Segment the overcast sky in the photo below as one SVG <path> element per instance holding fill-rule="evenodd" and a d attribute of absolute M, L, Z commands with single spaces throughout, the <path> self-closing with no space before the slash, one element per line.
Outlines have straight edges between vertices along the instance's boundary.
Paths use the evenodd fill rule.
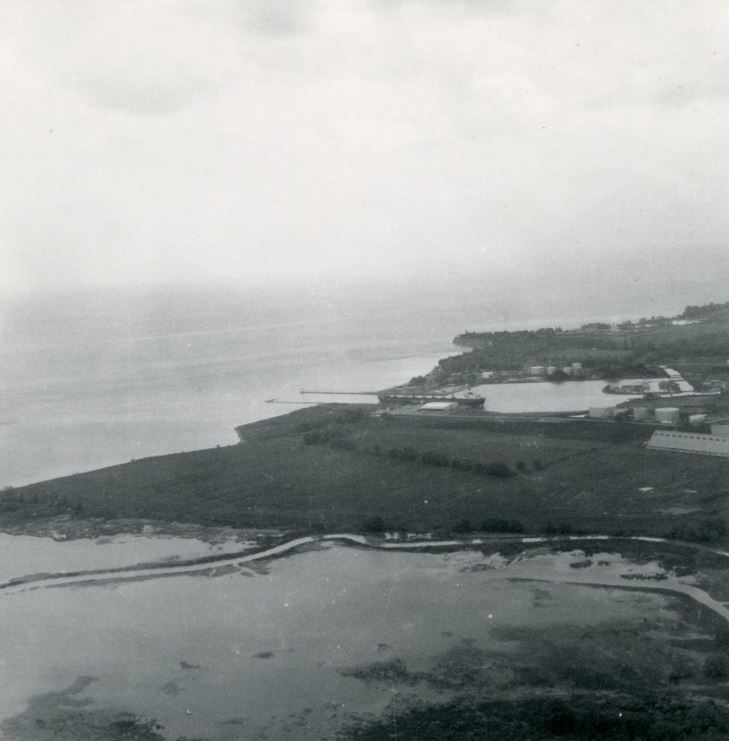
<path fill-rule="evenodd" d="M 667 295 L 729 299 L 729 45 L 729 5 L 724 1 L 523 0 L 135 0 L 7 1 L 0 3 L 0 163 L 0 286 L 6 291 L 76 285 L 227 281 L 243 286 L 407 281 L 497 286 L 502 291 L 549 286 L 553 292 L 599 284 L 609 291 L 665 291 Z"/>

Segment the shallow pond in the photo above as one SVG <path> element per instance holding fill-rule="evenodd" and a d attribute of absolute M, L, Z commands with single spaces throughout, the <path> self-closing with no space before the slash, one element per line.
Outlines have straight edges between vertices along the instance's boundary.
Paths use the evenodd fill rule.
<path fill-rule="evenodd" d="M 362 681 L 350 669 L 398 658 L 411 672 L 426 671 L 434 658 L 463 645 L 483 651 L 508 650 L 500 630 L 561 625 L 597 625 L 615 621 L 653 619 L 665 613 L 668 598 L 663 595 L 510 579 L 591 579 L 601 569 L 611 578 L 636 568 L 612 555 L 583 569 L 570 566 L 580 555 L 540 552 L 510 561 L 468 550 L 445 554 L 383 552 L 323 543 L 282 558 L 209 572 L 155 579 L 118 581 L 0 593 L 0 715 L 7 738 L 31 738 L 13 733 L 19 718 L 74 708 L 76 712 L 128 712 L 161 722 L 165 738 L 241 739 L 248 738 L 330 739 L 354 715 L 381 712 L 395 697 L 413 695 L 430 700 L 443 693 L 430 686 Z M 14 541 L 14 559 L 31 558 L 37 544 L 25 539 Z M 171 540 L 150 538 L 148 546 L 166 554 Z M 106 546 L 86 543 L 102 557 Z M 658 567 L 650 563 L 640 569 L 653 574 Z M 1 541 L 2 553 L 9 550 L 8 540 Z"/>

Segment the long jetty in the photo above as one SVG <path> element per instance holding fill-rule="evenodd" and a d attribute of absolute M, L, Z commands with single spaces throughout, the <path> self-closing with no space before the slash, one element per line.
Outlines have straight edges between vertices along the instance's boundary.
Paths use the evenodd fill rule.
<path fill-rule="evenodd" d="M 368 396 L 377 395 L 378 392 L 374 391 L 342 391 L 322 390 L 324 391 L 316 390 L 305 390 L 301 389 L 300 393 L 303 394 L 335 395 L 364 395 Z"/>

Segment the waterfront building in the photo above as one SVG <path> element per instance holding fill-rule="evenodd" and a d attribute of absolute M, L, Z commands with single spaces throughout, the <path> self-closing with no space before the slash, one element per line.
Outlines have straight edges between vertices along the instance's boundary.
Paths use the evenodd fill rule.
<path fill-rule="evenodd" d="M 655 417 L 658 422 L 664 424 L 677 425 L 680 421 L 680 410 L 675 407 L 664 407 L 655 409 Z"/>

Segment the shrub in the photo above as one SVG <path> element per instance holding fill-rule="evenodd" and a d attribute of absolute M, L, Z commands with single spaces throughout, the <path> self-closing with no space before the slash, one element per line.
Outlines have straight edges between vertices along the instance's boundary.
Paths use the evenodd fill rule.
<path fill-rule="evenodd" d="M 331 436 L 330 443 L 331 447 L 346 450 L 353 450 L 357 448 L 354 440 L 351 436 L 341 433 Z"/>
<path fill-rule="evenodd" d="M 524 525 L 520 521 L 492 518 L 482 521 L 480 529 L 487 532 L 514 533 L 521 533 L 525 531 Z"/>
<path fill-rule="evenodd" d="M 422 462 L 427 465 L 433 465 L 445 467 L 450 467 L 450 461 L 447 456 L 441 453 L 426 451 L 421 458 Z"/>
<path fill-rule="evenodd" d="M 705 660 L 703 670 L 706 678 L 717 680 L 726 679 L 729 673 L 726 659 L 720 655 L 712 655 Z"/>
<path fill-rule="evenodd" d="M 348 410 L 343 412 L 337 416 L 337 421 L 345 423 L 354 423 L 363 419 L 365 415 L 363 410 L 359 408 Z"/>
<path fill-rule="evenodd" d="M 473 470 L 473 463 L 470 459 L 463 457 L 454 457 L 451 463 L 452 468 L 459 470 L 468 471 Z"/>
<path fill-rule="evenodd" d="M 722 627 L 717 632 L 714 639 L 715 646 L 720 649 L 725 649 L 729 648 L 729 629 Z"/>
<path fill-rule="evenodd" d="M 485 465 L 484 472 L 488 475 L 500 477 L 509 477 L 514 475 L 513 471 L 503 462 L 496 462 Z"/>
<path fill-rule="evenodd" d="M 519 472 L 524 473 L 527 471 L 527 467 L 524 461 L 520 460 L 516 462 L 516 467 Z"/>
<path fill-rule="evenodd" d="M 473 528 L 469 519 L 462 519 L 455 524 L 452 529 L 454 533 L 469 533 L 473 531 Z"/>
<path fill-rule="evenodd" d="M 315 431 L 311 431 L 305 433 L 303 437 L 303 441 L 305 445 L 309 445 L 320 444 L 323 440 L 323 434 L 319 432 Z"/>
<path fill-rule="evenodd" d="M 543 710 L 543 723 L 545 728 L 554 735 L 565 735 L 570 734 L 574 731 L 577 719 L 572 709 L 562 699 L 555 699 L 553 700 L 548 700 L 546 706 Z"/>
<path fill-rule="evenodd" d="M 548 535 L 561 535 L 570 534 L 574 532 L 572 526 L 567 523 L 561 522 L 556 524 L 552 523 L 548 523 L 545 528 L 544 532 Z"/>
<path fill-rule="evenodd" d="M 381 534 L 387 530 L 387 526 L 383 518 L 379 516 L 375 516 L 365 521 L 363 529 L 366 533 Z"/>
<path fill-rule="evenodd" d="M 668 533 L 668 537 L 675 539 L 689 541 L 706 543 L 715 541 L 726 536 L 727 532 L 726 524 L 723 519 L 714 518 L 702 522 L 692 526 L 690 525 L 673 529 Z"/>

